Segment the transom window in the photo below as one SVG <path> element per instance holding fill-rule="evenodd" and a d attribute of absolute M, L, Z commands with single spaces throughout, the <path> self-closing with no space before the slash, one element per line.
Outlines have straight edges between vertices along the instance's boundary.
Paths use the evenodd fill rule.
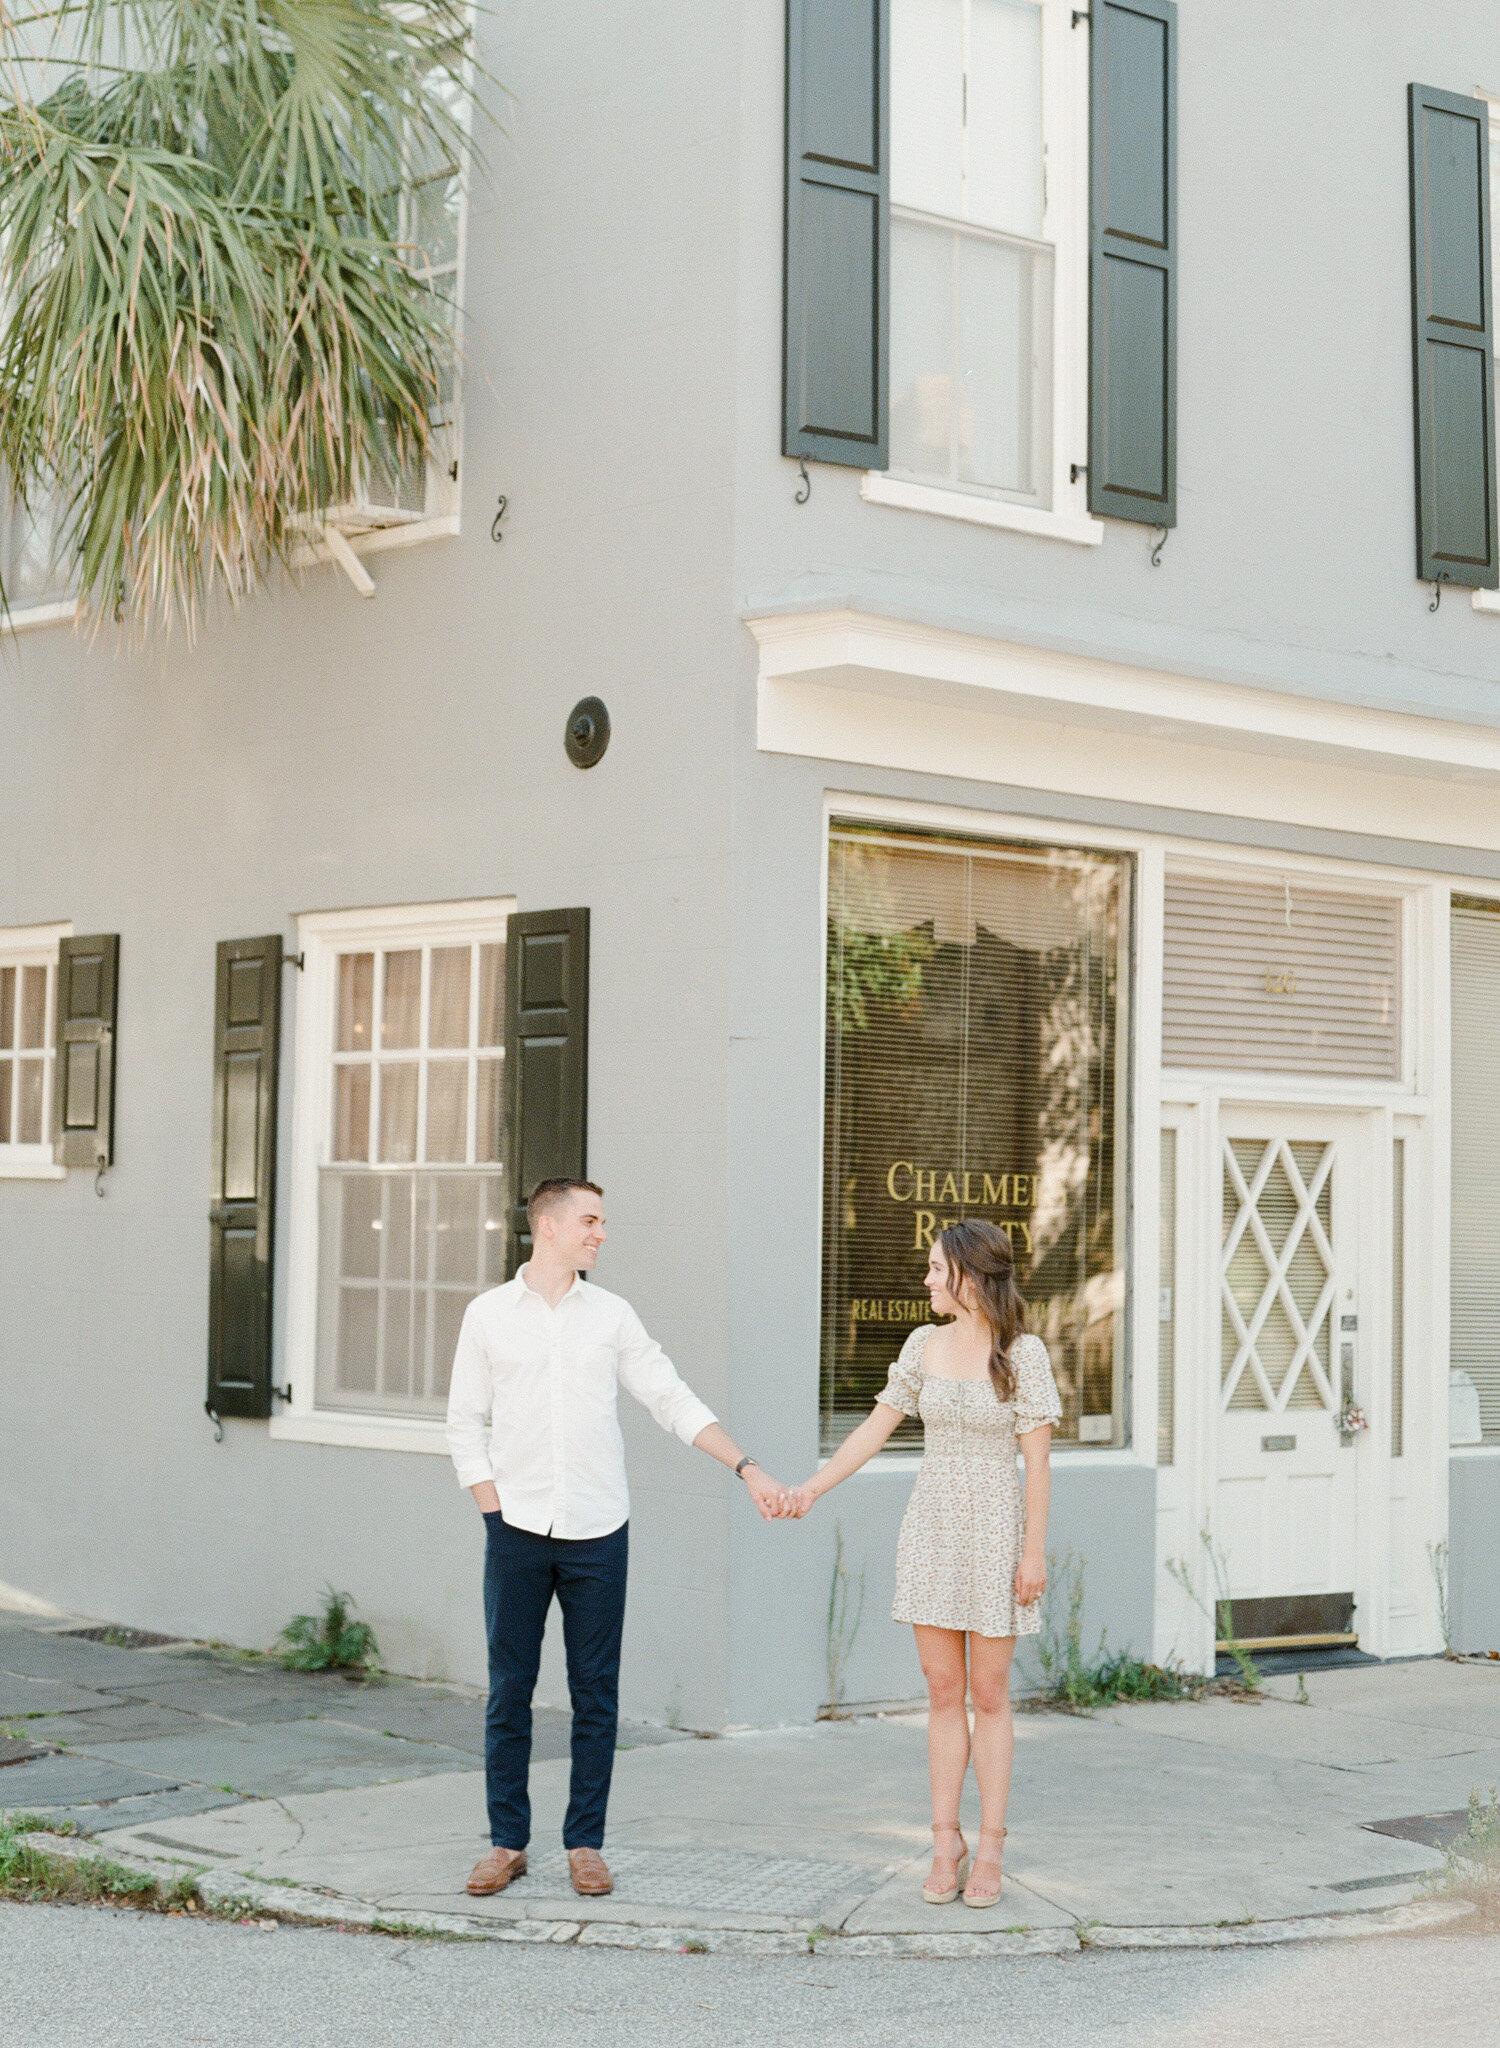
<path fill-rule="evenodd" d="M 505 960 L 503 925 L 486 931 L 337 946 L 320 964 L 329 975 L 327 1114 L 319 1165 L 317 1393 L 318 1406 L 417 1415 L 443 1412 L 459 1326 L 470 1299 L 503 1278 L 505 1207 L 501 1165 Z"/>
<path fill-rule="evenodd" d="M 1053 333 L 1057 239 L 1046 174 L 1044 64 L 1051 0 L 892 0 L 891 472 L 912 478 L 1047 506 L 1052 498 Z"/>
<path fill-rule="evenodd" d="M 57 949 L 55 942 L 48 947 L 0 947 L 0 1167 L 51 1162 L 52 1093 L 54 1062 L 54 1015 Z"/>

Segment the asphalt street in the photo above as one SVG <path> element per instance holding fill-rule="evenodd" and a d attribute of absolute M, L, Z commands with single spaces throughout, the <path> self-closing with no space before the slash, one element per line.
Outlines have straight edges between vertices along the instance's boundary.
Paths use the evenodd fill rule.
<path fill-rule="evenodd" d="M 814 2048 L 857 2041 L 866 2048 L 969 2039 L 1027 2048 L 1228 2048 L 1492 2048 L 1500 1939 L 1444 1936 L 1221 1952 L 1105 1953 L 948 1964 L 836 1956 L 762 1959 L 438 1942 L 196 1922 L 113 1910 L 0 1904 L 0 2009 L 7 2048 L 445 2048 L 474 2040 L 495 2048 L 767 2048 Z"/>

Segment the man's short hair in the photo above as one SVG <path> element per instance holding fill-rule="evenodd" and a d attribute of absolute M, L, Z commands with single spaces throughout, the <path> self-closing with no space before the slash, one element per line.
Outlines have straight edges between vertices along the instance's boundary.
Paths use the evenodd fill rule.
<path fill-rule="evenodd" d="M 526 1208 L 529 1228 L 534 1233 L 539 1220 L 543 1215 L 555 1212 L 572 1192 L 586 1192 L 602 1198 L 603 1189 L 591 1181 L 566 1177 L 544 1179 L 534 1188 L 527 1201 Z"/>

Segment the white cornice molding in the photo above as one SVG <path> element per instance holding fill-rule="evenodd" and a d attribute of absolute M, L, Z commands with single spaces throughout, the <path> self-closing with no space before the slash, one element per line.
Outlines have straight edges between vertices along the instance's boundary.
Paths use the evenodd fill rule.
<path fill-rule="evenodd" d="M 867 696 L 886 696 L 1097 732 L 1114 732 L 1308 763 L 1320 762 L 1427 781 L 1493 786 L 1500 783 L 1500 729 L 1310 699 L 1258 688 L 1167 673 L 843 609 L 822 612 L 752 616 L 747 622 L 758 643 L 762 695 L 766 684 L 814 684 Z"/>

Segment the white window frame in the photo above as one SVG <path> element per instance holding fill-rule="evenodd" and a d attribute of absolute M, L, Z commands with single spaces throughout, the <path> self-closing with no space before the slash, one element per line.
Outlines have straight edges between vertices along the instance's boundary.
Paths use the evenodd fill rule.
<path fill-rule="evenodd" d="M 0 1179 L 66 1179 L 66 1168 L 56 1161 L 51 1137 L 56 1061 L 55 1053 L 57 984 L 60 940 L 74 935 L 72 922 L 0 929 L 0 967 L 43 966 L 49 971 L 46 1008 L 42 1118 L 43 1139 L 39 1144 L 0 1143 Z"/>
<path fill-rule="evenodd" d="M 277 1377 L 281 1385 L 290 1382 L 291 1398 L 269 1422 L 272 1439 L 447 1456 L 445 1427 L 441 1418 L 371 1414 L 317 1407 L 316 1386 L 319 1268 L 319 1173 L 331 1150 L 338 955 L 353 951 L 504 939 L 507 916 L 517 908 L 514 897 L 303 914 L 297 918 L 297 944 L 304 966 L 296 990 L 285 1357 Z"/>
<path fill-rule="evenodd" d="M 1476 88 L 1477 96 L 1487 102 L 1489 110 L 1489 138 L 1492 202 L 1495 196 L 1497 162 L 1500 162 L 1500 94 L 1482 88 Z M 1470 596 L 1475 611 L 1500 614 L 1500 589 L 1475 588 Z M 1492 217 L 1492 252 L 1500 250 L 1500 223 Z M 1496 428 L 1495 460 L 1500 461 L 1500 427 Z M 1496 367 L 1500 371 L 1500 336 L 1497 336 Z M 1492 216 L 1496 211 L 1492 203 Z"/>
<path fill-rule="evenodd" d="M 1038 0 L 1042 23 L 1043 240 L 1054 246 L 1052 418 L 1048 504 L 1022 504 L 981 490 L 929 483 L 884 471 L 865 471 L 859 488 L 865 501 L 1083 545 L 1100 545 L 1105 525 L 1088 512 L 1083 466 L 1087 460 L 1088 369 L 1089 54 L 1087 29 L 1081 22 L 1075 29 L 1072 0 Z"/>

